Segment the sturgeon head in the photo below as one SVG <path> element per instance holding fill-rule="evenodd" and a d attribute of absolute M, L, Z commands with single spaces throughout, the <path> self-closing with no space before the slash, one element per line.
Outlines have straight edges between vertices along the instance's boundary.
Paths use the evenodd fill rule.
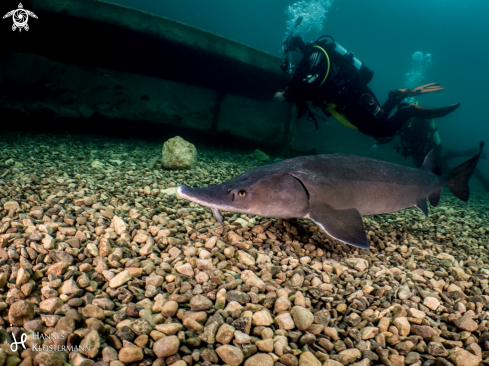
<path fill-rule="evenodd" d="M 177 191 L 178 196 L 183 199 L 189 200 L 211 209 L 216 219 L 222 226 L 222 221 L 219 211 L 257 215 L 264 217 L 285 218 L 291 218 L 304 217 L 309 212 L 309 204 L 308 193 L 300 181 L 286 172 L 274 172 L 260 167 L 251 170 L 227 182 L 214 186 L 202 188 L 191 188 L 187 186 L 180 186 Z"/>

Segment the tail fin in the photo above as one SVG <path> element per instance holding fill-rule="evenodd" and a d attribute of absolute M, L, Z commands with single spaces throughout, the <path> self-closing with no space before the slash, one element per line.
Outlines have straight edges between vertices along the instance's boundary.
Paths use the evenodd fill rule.
<path fill-rule="evenodd" d="M 475 169 L 481 155 L 484 145 L 483 140 L 480 144 L 480 151 L 477 155 L 465 162 L 460 165 L 453 170 L 451 174 L 452 178 L 447 186 L 452 193 L 454 195 L 462 201 L 467 202 L 469 198 L 470 194 L 468 182 Z"/>

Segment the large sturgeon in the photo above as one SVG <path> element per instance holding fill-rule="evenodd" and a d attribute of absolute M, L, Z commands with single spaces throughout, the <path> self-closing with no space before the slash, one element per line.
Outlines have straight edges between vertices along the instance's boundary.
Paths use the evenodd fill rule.
<path fill-rule="evenodd" d="M 219 211 L 223 211 L 287 219 L 292 218 L 304 218 L 312 220 L 333 238 L 363 249 L 370 249 L 361 216 L 391 213 L 410 207 L 415 206 L 428 216 L 427 198 L 433 207 L 438 205 L 444 185 L 459 199 L 466 202 L 470 196 L 468 182 L 478 162 L 484 143 L 480 143 L 481 152 L 456 168 L 449 174 L 441 174 L 436 166 L 434 150 L 428 154 L 421 168 L 415 169 L 360 156 L 333 154 L 335 155 L 304 156 L 252 169 L 229 181 L 218 185 L 202 188 L 179 187 L 177 193 L 179 197 L 210 208 L 222 226 L 222 220 Z"/>

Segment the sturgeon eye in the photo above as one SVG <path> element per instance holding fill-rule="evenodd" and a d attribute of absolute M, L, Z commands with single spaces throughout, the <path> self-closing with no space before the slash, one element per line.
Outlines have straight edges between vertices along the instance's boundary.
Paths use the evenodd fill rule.
<path fill-rule="evenodd" d="M 238 193 L 239 197 L 243 198 L 244 197 L 246 196 L 246 191 L 244 190 L 240 190 Z"/>

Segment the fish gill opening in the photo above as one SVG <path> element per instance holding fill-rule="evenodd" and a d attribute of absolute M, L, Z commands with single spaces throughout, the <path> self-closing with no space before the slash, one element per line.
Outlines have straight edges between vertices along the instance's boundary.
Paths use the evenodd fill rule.
<path fill-rule="evenodd" d="M 301 180 L 291 174 L 288 174 L 292 177 L 298 181 L 301 185 L 305 191 L 307 196 L 308 201 L 310 197 L 310 196 L 309 192 L 306 187 Z"/>

